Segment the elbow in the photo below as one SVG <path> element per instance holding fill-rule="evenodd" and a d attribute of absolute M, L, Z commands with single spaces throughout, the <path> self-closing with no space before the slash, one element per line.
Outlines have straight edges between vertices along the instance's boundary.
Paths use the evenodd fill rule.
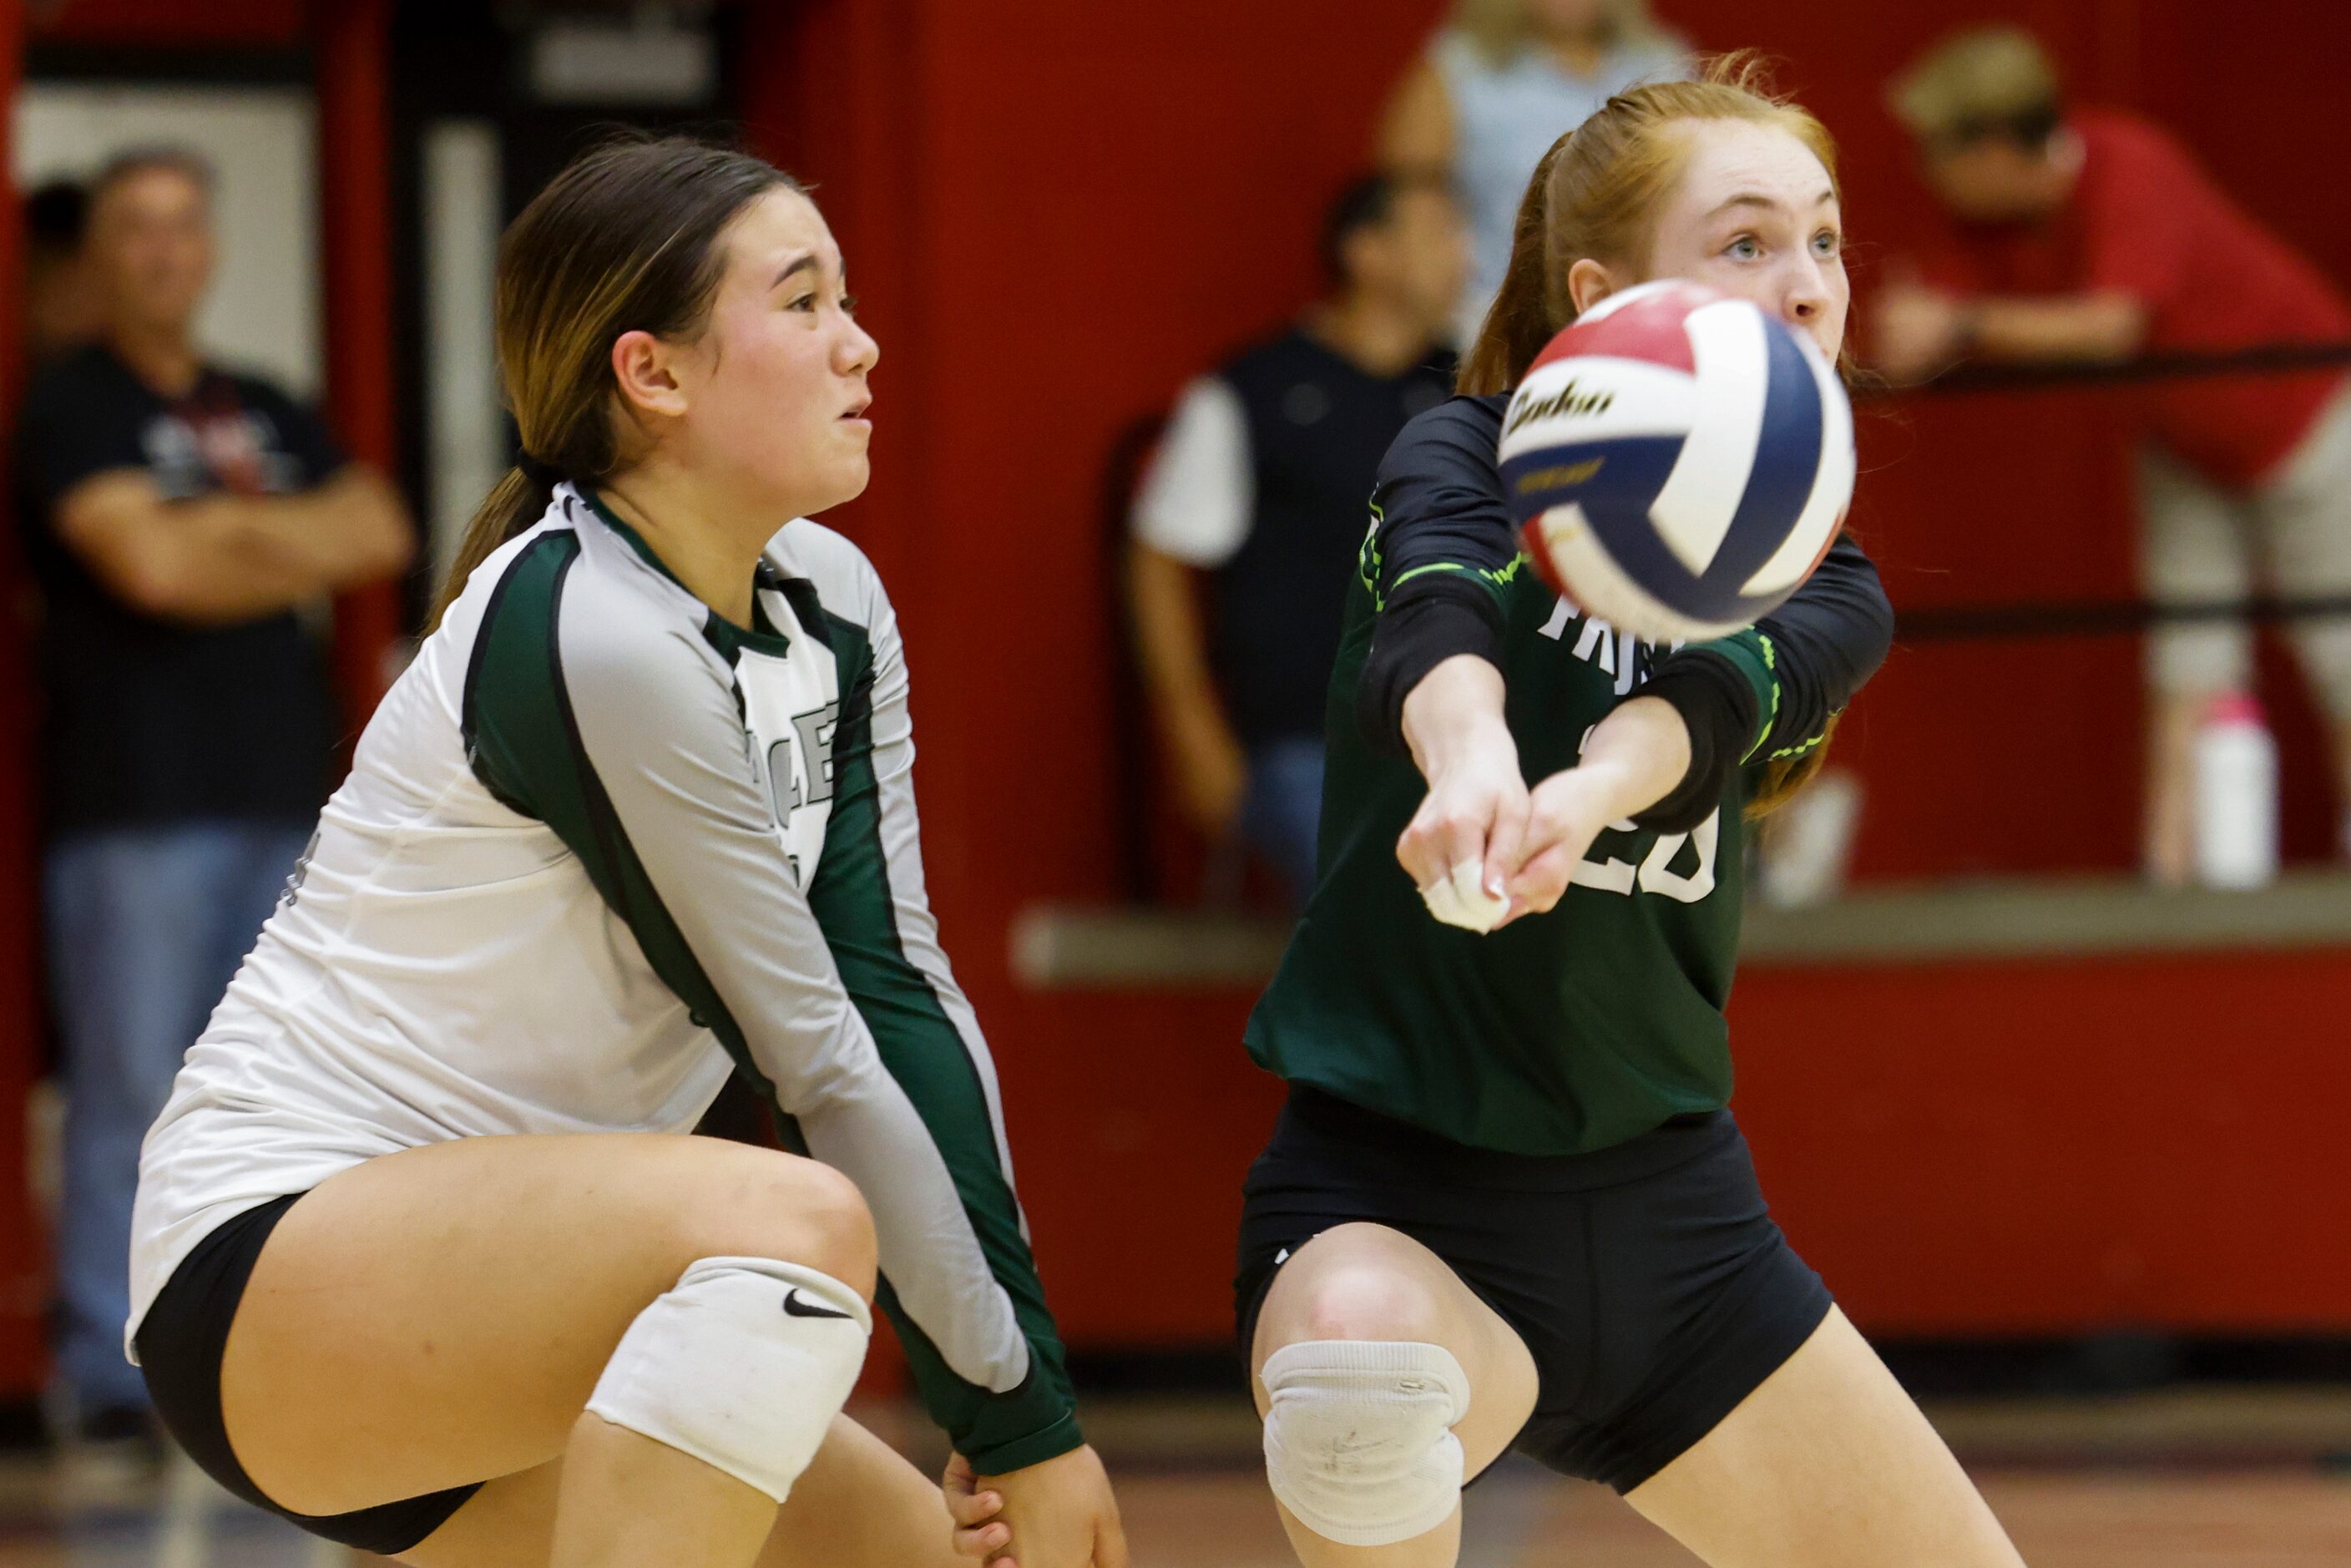
<path fill-rule="evenodd" d="M 1855 662 L 1865 679 L 1878 669 L 1889 655 L 1897 628 L 1896 612 L 1881 588 L 1873 591 L 1867 615 L 1855 640 Z"/>
<path fill-rule="evenodd" d="M 347 556 L 334 587 L 353 587 L 398 576 L 411 568 L 418 555 L 417 532 L 396 491 L 380 476 L 369 474 L 360 495 L 355 497 L 358 511 L 348 534 Z"/>
<path fill-rule="evenodd" d="M 318 492 L 318 508 L 336 540 L 329 562 L 322 562 L 323 587 L 340 592 L 399 576 L 416 561 L 416 528 L 391 480 L 363 465 L 352 465 Z"/>
<path fill-rule="evenodd" d="M 366 530 L 365 569 L 370 579 L 392 577 L 404 572 L 413 564 L 419 553 L 417 529 L 399 495 L 388 482 L 376 477 L 371 481 L 369 510 L 371 526 Z"/>
<path fill-rule="evenodd" d="M 416 532 L 404 510 L 394 504 L 388 507 L 368 565 L 368 574 L 371 579 L 394 577 L 406 572 L 415 561 L 419 553 Z"/>

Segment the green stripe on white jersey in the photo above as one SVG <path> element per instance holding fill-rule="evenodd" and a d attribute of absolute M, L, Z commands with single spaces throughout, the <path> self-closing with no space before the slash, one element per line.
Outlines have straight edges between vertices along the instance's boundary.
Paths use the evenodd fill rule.
<path fill-rule="evenodd" d="M 683 589 L 624 524 L 567 486 L 538 525 L 485 561 L 369 727 L 350 779 L 329 807 L 301 889 L 278 914 L 189 1067 L 198 1080 L 250 1071 L 257 1037 L 287 1036 L 268 1089 L 306 1127 L 303 1156 L 258 1138 L 235 1162 L 314 1185 L 319 1126 L 360 1121 L 340 1161 L 468 1133 L 690 1127 L 733 1063 L 774 1097 L 801 1146 L 855 1179 L 876 1217 L 884 1290 L 930 1408 L 977 1467 L 1000 1473 L 1064 1451 L 1080 1442 L 1061 1352 L 1035 1274 L 1010 1177 L 991 1061 L 940 947 L 923 887 L 903 655 L 886 595 L 860 551 L 813 522 L 789 524 L 761 562 L 753 628 L 730 626 Z M 160 1289 L 210 1194 L 160 1186 L 144 1273 Z M 184 1077 L 157 1138 L 215 1155 L 230 1134 Z"/>

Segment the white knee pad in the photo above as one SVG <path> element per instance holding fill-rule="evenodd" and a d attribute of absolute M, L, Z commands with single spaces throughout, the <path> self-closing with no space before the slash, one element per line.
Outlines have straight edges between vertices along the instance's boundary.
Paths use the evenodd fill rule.
<path fill-rule="evenodd" d="M 825 1273 L 789 1263 L 747 1256 L 699 1260 L 633 1321 L 611 1359 L 587 1406 L 588 1412 L 701 1459 L 781 1502 L 817 1452 L 859 1375 L 871 1335 L 871 1312 L 857 1291 Z"/>
<path fill-rule="evenodd" d="M 1263 1430 L 1267 1471 L 1272 1492 L 1298 1521 L 1320 1536 L 1347 1546 L 1377 1546 L 1407 1541 L 1440 1525 L 1457 1504 L 1464 1478 L 1464 1452 L 1450 1429 L 1469 1408 L 1469 1383 L 1457 1359 L 1440 1345 L 1408 1342 L 1314 1341 L 1290 1344 L 1268 1356 L 1260 1375 L 1270 1402 Z"/>

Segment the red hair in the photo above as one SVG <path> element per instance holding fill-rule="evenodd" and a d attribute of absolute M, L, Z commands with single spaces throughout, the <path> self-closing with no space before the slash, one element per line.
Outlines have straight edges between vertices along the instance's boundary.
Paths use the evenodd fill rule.
<path fill-rule="evenodd" d="M 1688 141 L 1680 129 L 1692 121 L 1741 120 L 1782 128 L 1813 151 L 1835 183 L 1837 152 L 1833 136 L 1812 113 L 1768 90 L 1766 60 L 1753 50 L 1709 60 L 1698 80 L 1639 85 L 1620 94 L 1552 146 L 1534 172 L 1519 210 L 1506 277 L 1461 369 L 1458 390 L 1475 396 L 1510 391 L 1547 342 L 1575 318 L 1566 279 L 1575 261 L 1590 258 L 1636 273 L 1646 273 L 1657 213 L 1673 192 L 1688 157 Z"/>
<path fill-rule="evenodd" d="M 1739 120 L 1782 128 L 1812 150 L 1835 183 L 1837 146 L 1823 124 L 1808 111 L 1770 90 L 1764 57 L 1747 50 L 1708 61 L 1698 80 L 1641 85 L 1620 94 L 1552 145 L 1537 167 L 1520 206 L 1506 277 L 1461 367 L 1457 390 L 1476 396 L 1510 392 L 1549 341 L 1576 317 L 1566 282 L 1574 263 L 1588 257 L 1640 277 L 1647 274 L 1657 214 L 1675 189 L 1688 157 L 1689 140 L 1682 129 L 1692 122 Z M 1771 761 L 1747 812 L 1757 819 L 1785 803 L 1821 768 L 1836 725 L 1834 717 L 1820 741 L 1802 756 Z"/>

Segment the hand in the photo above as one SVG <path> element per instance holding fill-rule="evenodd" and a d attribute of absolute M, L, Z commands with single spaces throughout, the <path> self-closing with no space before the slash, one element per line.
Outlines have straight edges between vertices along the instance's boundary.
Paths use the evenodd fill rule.
<path fill-rule="evenodd" d="M 1964 346 L 1965 310 L 1954 298 L 1926 286 L 1913 274 L 1896 276 L 1880 293 L 1875 308 L 1871 333 L 1877 366 L 1889 379 L 1901 382 L 1921 382 L 1945 369 L 1959 357 Z"/>
<path fill-rule="evenodd" d="M 1514 744 L 1504 730 L 1496 739 L 1460 755 L 1433 780 L 1427 795 L 1397 842 L 1396 856 L 1437 919 L 1482 933 L 1507 923 L 1520 910 L 1508 901 L 1507 883 L 1520 860 L 1530 800 Z"/>
<path fill-rule="evenodd" d="M 1686 777 L 1692 760 L 1688 730 L 1678 710 L 1658 698 L 1636 697 L 1613 710 L 1586 737 L 1579 765 L 1550 776 L 1531 791 L 1520 862 L 1506 887 L 1512 906 L 1504 925 L 1524 914 L 1543 914 L 1554 907 L 1570 884 L 1573 873 L 1601 831 L 1659 802 Z"/>
<path fill-rule="evenodd" d="M 1490 922 L 1507 917 L 1505 884 L 1520 864 L 1529 798 L 1515 744 L 1504 719 L 1500 673 L 1481 659 L 1463 654 L 1440 664 L 1420 682 L 1405 702 L 1405 736 L 1429 786 L 1428 793 L 1397 842 L 1396 859 L 1439 917 L 1473 929 L 1491 929 Z"/>
<path fill-rule="evenodd" d="M 953 1524 L 952 1545 L 956 1554 L 983 1560 L 1004 1550 L 1010 1542 L 1010 1528 L 997 1521 L 1005 1504 L 1000 1492 L 979 1490 L 977 1479 L 967 1459 L 959 1453 L 952 1453 L 942 1479 L 942 1490 Z"/>
<path fill-rule="evenodd" d="M 1010 1531 L 1010 1543 L 985 1560 L 996 1568 L 1128 1568 L 1128 1556 L 1117 1506 L 1101 1460 L 1089 1446 L 999 1477 L 979 1478 L 979 1484 L 1002 1494 L 1001 1523 Z"/>
<path fill-rule="evenodd" d="M 1512 906 L 1504 925 L 1524 914 L 1545 914 L 1554 907 L 1570 884 L 1573 872 L 1602 831 L 1621 820 L 1616 804 L 1620 793 L 1604 771 L 1579 766 L 1551 776 L 1531 791 L 1524 846 L 1526 859 L 1506 885 Z"/>
<path fill-rule="evenodd" d="M 1219 841 L 1228 836 L 1246 790 L 1248 769 L 1246 755 L 1221 715 L 1211 715 L 1186 725 L 1175 746 L 1178 805 L 1186 821 L 1211 842 Z"/>

